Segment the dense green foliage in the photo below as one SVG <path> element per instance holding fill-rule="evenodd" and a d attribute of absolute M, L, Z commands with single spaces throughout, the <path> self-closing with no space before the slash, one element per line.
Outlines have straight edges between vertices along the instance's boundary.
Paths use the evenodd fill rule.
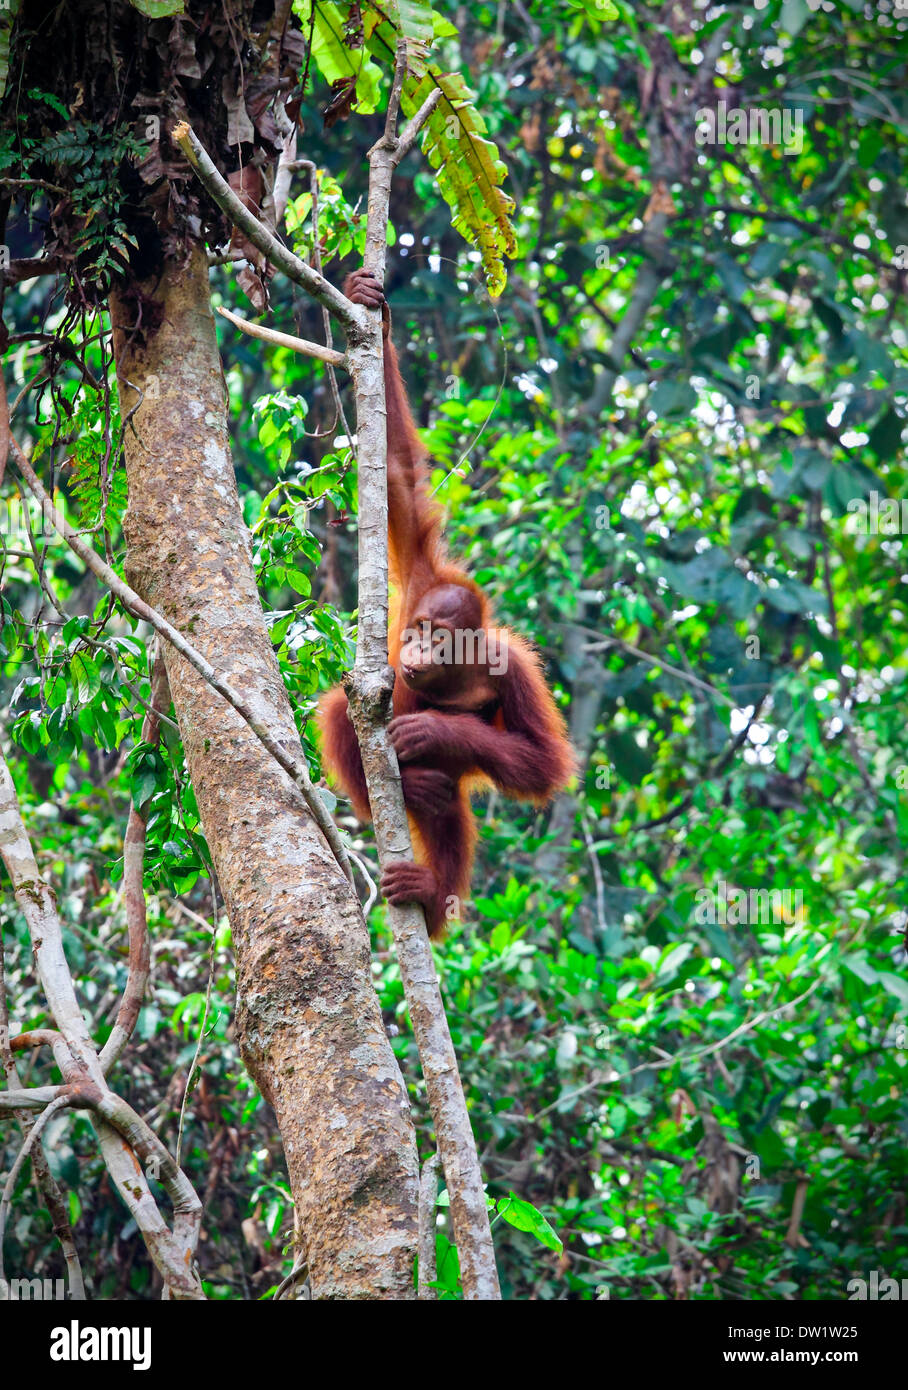
<path fill-rule="evenodd" d="M 388 289 L 399 346 L 454 547 L 493 596 L 499 617 L 538 641 L 576 742 L 583 776 L 553 821 L 493 798 L 484 805 L 471 917 L 439 950 L 439 970 L 491 1197 L 532 1203 L 564 1247 L 513 1208 L 494 1225 L 505 1298 L 844 1298 L 850 1278 L 901 1273 L 908 1258 L 904 857 L 908 836 L 904 538 L 882 503 L 902 496 L 908 341 L 904 309 L 908 260 L 908 21 L 883 4 L 810 8 L 805 0 L 687 9 L 583 0 L 512 7 L 471 2 L 456 15 L 462 38 L 442 37 L 443 70 L 464 72 L 515 201 L 516 252 L 502 299 L 490 302 L 427 159 L 410 155 L 394 184 Z M 5 687 L 30 833 L 60 891 L 72 966 L 101 1032 L 125 973 L 118 862 L 129 797 L 152 800 L 147 868 L 156 967 L 121 1088 L 171 1144 L 203 1017 L 206 1029 L 186 1116 L 183 1156 L 209 1210 L 200 1263 L 212 1297 L 260 1297 L 287 1273 L 292 1211 L 271 1115 L 242 1074 L 233 1041 L 229 928 L 218 926 L 210 1007 L 205 1015 L 211 908 L 205 846 L 174 730 L 156 754 L 139 746 L 147 647 L 56 547 L 46 571 L 69 617 L 65 625 L 37 590 L 28 553 L 7 555 L 4 576 Z M 273 635 L 313 765 L 312 703 L 348 663 L 353 639 L 355 474 L 322 370 L 280 348 L 264 350 L 226 330 L 223 341 L 240 486 Z M 322 131 L 331 72 L 316 66 L 303 107 L 306 153 L 320 168 L 319 236 L 327 276 L 339 279 L 361 251 L 365 159 L 381 117 L 353 114 Z M 64 363 L 36 406 L 45 459 L 64 433 L 75 452 L 86 524 L 105 516 L 118 557 L 123 498 L 114 407 Z M 91 1160 L 84 1119 L 59 1115 L 51 1124 L 58 1169 L 97 1261 L 89 1271 L 100 1296 L 150 1295 L 149 1266 Z M 423 1155 L 431 1151 L 430 1120 L 382 907 L 374 908 L 375 980 L 414 1105 Z M 730 107 L 801 112 L 801 146 L 698 143 L 696 112 L 722 99 Z M 42 1023 L 23 928 L 3 909 L 13 1028 Z M 23 1196 L 7 1242 L 22 1268 L 52 1263 L 48 1218 Z M 321 315 L 275 283 L 274 322 L 316 338 Z M 20 331 L 41 322 L 49 307 L 40 282 L 7 299 Z M 313 245 L 311 197 L 300 181 L 288 225 L 300 251 Z M 215 296 L 233 307 L 240 296 L 228 270 L 214 271 Z M 34 372 L 24 343 L 10 359 L 15 391 Z M 103 384 L 110 366 L 95 345 L 86 357 Z M 453 1294 L 456 1268 L 446 1257 L 439 1277 Z M 613 358 L 616 325 L 636 327 Z M 741 921 L 735 889 L 752 893 Z"/>

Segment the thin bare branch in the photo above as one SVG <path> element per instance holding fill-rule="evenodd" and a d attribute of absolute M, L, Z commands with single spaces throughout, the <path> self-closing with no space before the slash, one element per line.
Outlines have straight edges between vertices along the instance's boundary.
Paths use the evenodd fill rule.
<path fill-rule="evenodd" d="M 339 367 L 346 367 L 347 363 L 345 354 L 326 346 L 290 335 L 244 319 L 220 306 L 218 312 L 240 330 L 250 336 L 278 346 L 282 346 Z"/>
<path fill-rule="evenodd" d="M 420 1300 L 429 1301 L 437 1299 L 436 1291 L 432 1286 L 437 1278 L 435 1209 L 437 1197 L 437 1179 L 439 1160 L 437 1152 L 429 1157 L 423 1167 L 420 1181 L 419 1196 L 418 1294 Z"/>
<path fill-rule="evenodd" d="M 17 283 L 42 276 L 58 274 L 62 267 L 62 261 L 58 257 L 40 257 L 12 259 L 2 272 L 2 278 L 5 283 L 10 284 Z"/>
<path fill-rule="evenodd" d="M 37 973 L 60 1037 L 52 1036 L 55 1058 L 67 1084 L 50 1099 L 48 1109 L 53 1113 L 66 1106 L 90 1108 L 105 1164 L 165 1281 L 166 1296 L 194 1301 L 205 1297 L 191 1263 L 199 1226 L 194 1213 L 201 1208 L 196 1193 L 152 1131 L 108 1087 L 85 1018 L 81 1011 L 63 947 L 63 931 L 53 891 L 40 874 L 22 818 L 12 775 L 5 759 L 0 754 L 0 854 L 12 884 L 16 902 L 28 925 Z M 171 1233 L 137 1161 L 137 1156 L 153 1157 L 174 1202 L 174 1229 Z M 110 1120 L 129 1133 L 133 1142 L 126 1142 Z"/>
<path fill-rule="evenodd" d="M 2 484 L 9 452 L 10 426 L 10 413 L 4 375 L 0 370 L 0 484 Z"/>
<path fill-rule="evenodd" d="M 102 1069 L 106 1075 L 121 1055 L 134 1030 L 145 994 L 150 964 L 150 952 L 143 879 L 146 833 L 147 809 L 131 805 L 124 840 L 124 897 L 129 943 L 129 953 L 127 981 L 113 1029 L 100 1054 Z M 165 664 L 158 639 L 151 674 L 151 708 L 143 721 L 141 741 L 157 747 L 160 733 L 160 716 L 165 714 L 171 702 Z"/>
<path fill-rule="evenodd" d="M 349 344 L 348 361 L 354 384 L 357 416 L 359 508 L 359 634 L 354 669 L 345 686 L 362 756 L 381 867 L 414 857 L 396 756 L 387 734 L 393 680 L 388 661 L 387 446 L 381 311 L 367 310 L 369 335 Z M 467 1300 L 498 1300 L 500 1295 L 487 1207 L 477 1152 L 421 907 L 413 904 L 387 908 L 401 976 L 415 1036 L 448 1193 L 464 1295 Z M 397 142 L 391 122 L 370 151 L 368 214 L 364 267 L 382 284 L 385 276 L 388 210 Z M 405 70 L 399 49 L 391 102 L 395 112 Z"/>
<path fill-rule="evenodd" d="M 42 1111 L 67 1091 L 67 1087 L 58 1085 L 31 1088 L 11 1089 L 0 1092 L 0 1111 Z"/>
<path fill-rule="evenodd" d="M 407 44 L 405 38 L 399 38 L 396 49 L 395 66 L 385 119 L 385 137 L 392 147 L 397 144 L 397 123 L 402 90 L 407 72 Z"/>
<path fill-rule="evenodd" d="M 587 644 L 583 650 L 590 653 L 605 651 L 613 647 L 618 647 L 633 656 L 664 671 L 679 680 L 691 685 L 732 708 L 737 708 L 736 702 L 725 694 L 707 683 L 651 654 L 645 652 L 633 645 L 617 637 L 609 637 Z"/>
<path fill-rule="evenodd" d="M 194 171 L 214 201 L 231 221 L 266 258 L 272 265 L 298 284 L 334 315 L 348 333 L 356 334 L 362 330 L 361 311 L 323 277 L 282 244 L 274 233 L 258 220 L 243 204 L 221 175 L 188 123 L 180 122 L 174 130 L 173 139 L 183 152 Z"/>
<path fill-rule="evenodd" d="M 54 1233 L 59 1241 L 67 1268 L 69 1296 L 72 1300 L 85 1301 L 85 1290 L 81 1264 L 72 1229 L 68 1204 L 60 1187 L 52 1172 L 42 1142 L 32 1152 L 33 1169 L 43 1200 L 51 1217 Z M 18 1039 L 10 1040 L 9 1018 L 5 979 L 2 933 L 0 931 L 0 1059 L 7 1087 L 17 1091 L 21 1083 L 14 1055 Z M 34 1123 L 31 1114 L 24 1109 L 14 1113 L 25 1139 L 30 1133 Z"/>
<path fill-rule="evenodd" d="M 442 91 L 440 87 L 433 90 L 401 132 L 397 147 L 393 154 L 393 162 L 396 167 L 410 151 L 420 131 L 441 99 Z"/>
<path fill-rule="evenodd" d="M 0 1288 L 5 1287 L 3 1249 L 6 1221 L 18 1177 L 24 1163 L 34 1145 L 39 1142 L 42 1131 L 53 1115 L 72 1104 L 69 1095 L 61 1095 L 49 1105 L 34 1122 L 26 1135 L 8 1176 L 0 1201 Z"/>

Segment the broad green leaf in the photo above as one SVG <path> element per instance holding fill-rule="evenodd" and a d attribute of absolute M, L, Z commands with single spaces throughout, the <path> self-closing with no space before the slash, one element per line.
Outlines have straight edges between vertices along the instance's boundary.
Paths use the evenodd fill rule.
<path fill-rule="evenodd" d="M 421 0 L 389 0 L 386 13 L 401 35 L 406 39 L 408 72 L 413 77 L 422 78 L 426 70 L 429 49 L 435 34 L 433 8 Z"/>
<path fill-rule="evenodd" d="M 356 110 L 361 114 L 369 114 L 377 109 L 380 91 L 380 72 L 365 49 L 353 50 L 346 47 L 343 41 L 346 19 L 346 10 L 328 0 L 317 0 L 315 7 L 315 22 L 313 30 L 312 59 L 328 84 L 333 84 L 343 79 L 356 78 Z M 310 6 L 307 0 L 298 8 L 303 29 L 308 36 L 311 13 Z"/>
<path fill-rule="evenodd" d="M 459 73 L 445 73 L 432 69 L 418 84 L 410 78 L 405 82 L 400 105 L 408 117 L 415 113 L 433 90 L 440 89 L 443 95 L 428 119 L 423 133 L 423 150 L 438 179 L 439 189 L 452 210 L 452 223 L 462 236 L 480 251 L 490 295 L 501 295 L 506 279 L 503 257 L 516 255 L 516 241 L 510 218 L 515 202 L 500 188 L 507 174 L 494 143 L 487 136 L 486 124 L 473 102 L 473 96 Z"/>
<path fill-rule="evenodd" d="M 86 704 L 97 695 L 101 687 L 101 682 L 95 661 L 92 657 L 82 652 L 76 652 L 70 660 L 70 669 L 80 703 Z"/>
<path fill-rule="evenodd" d="M 851 972 L 864 983 L 870 985 L 877 985 L 879 980 L 879 972 L 869 964 L 866 958 L 866 953 L 850 953 L 843 957 L 841 963 L 843 967 Z"/>
<path fill-rule="evenodd" d="M 502 1218 L 517 1229 L 533 1234 L 541 1243 L 558 1254 L 562 1253 L 563 1243 L 544 1216 L 532 1205 L 518 1198 L 511 1192 L 508 1197 L 498 1200 L 498 1211 Z"/>
<path fill-rule="evenodd" d="M 130 4 L 142 14 L 151 19 L 163 18 L 171 15 L 184 13 L 185 7 L 184 0 L 129 0 Z"/>

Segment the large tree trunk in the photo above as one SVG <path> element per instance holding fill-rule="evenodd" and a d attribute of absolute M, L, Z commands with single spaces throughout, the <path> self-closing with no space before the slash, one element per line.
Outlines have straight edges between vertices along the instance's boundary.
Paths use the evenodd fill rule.
<path fill-rule="evenodd" d="M 243 1059 L 277 1115 L 316 1298 L 412 1298 L 412 1277 L 417 1221 L 417 1157 L 405 1089 L 385 1033 L 371 980 L 368 936 L 357 901 L 295 787 L 238 716 L 172 649 L 166 667 L 203 825 L 229 915 L 236 955 L 238 1026 Z M 228 445 L 224 381 L 216 343 L 205 254 L 197 249 L 187 267 L 166 264 L 163 276 L 111 301 L 123 416 L 137 402 L 135 387 L 147 393 L 126 431 L 128 579 L 141 595 L 180 629 L 247 699 L 278 739 L 300 757 L 299 739 L 263 618 Z"/>

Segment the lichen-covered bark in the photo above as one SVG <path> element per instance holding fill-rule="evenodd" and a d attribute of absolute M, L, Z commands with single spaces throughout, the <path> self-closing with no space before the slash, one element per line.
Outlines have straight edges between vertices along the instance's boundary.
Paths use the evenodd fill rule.
<path fill-rule="evenodd" d="M 372 988 L 367 934 L 356 899 L 294 786 L 239 717 L 183 659 L 170 649 L 166 666 L 202 821 L 229 913 L 236 953 L 239 1033 L 244 1061 L 276 1111 L 316 1298 L 410 1298 L 417 1229 L 417 1161 L 406 1095 Z M 146 393 L 125 434 L 129 488 L 127 578 L 142 596 L 172 622 L 238 688 L 283 744 L 299 753 L 298 735 L 262 615 L 229 452 L 223 379 L 210 307 L 206 258 L 198 250 L 187 267 L 166 266 L 163 277 L 111 302 L 123 415 Z"/>

